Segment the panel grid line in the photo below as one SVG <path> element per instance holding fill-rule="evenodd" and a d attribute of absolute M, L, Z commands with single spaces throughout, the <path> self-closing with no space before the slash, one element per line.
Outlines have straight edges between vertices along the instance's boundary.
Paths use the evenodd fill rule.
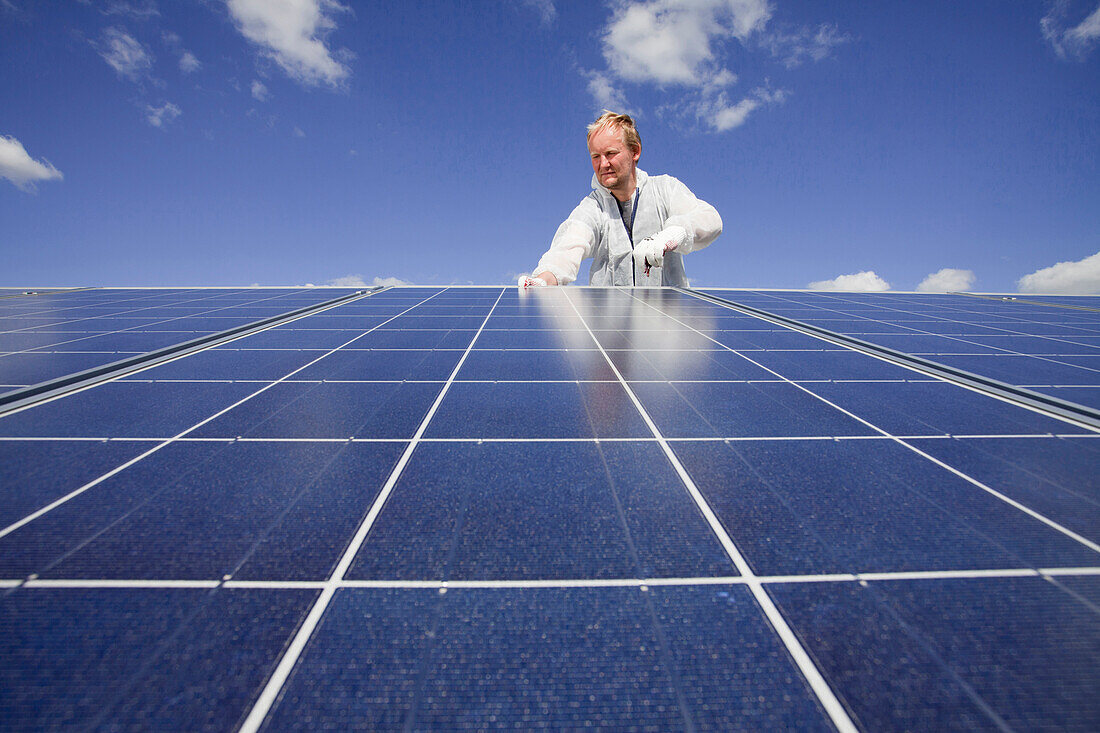
<path fill-rule="evenodd" d="M 776 371 L 742 354 L 738 355 L 783 379 L 793 386 L 879 433 L 884 437 L 889 438 L 918 455 L 954 474 L 1016 509 L 1043 523 L 1091 550 L 1100 554 L 1100 544 L 1082 536 L 1057 522 L 961 471 L 928 454 L 905 440 L 893 435 L 888 431 L 821 396 L 799 383 L 786 379 Z M 1057 417 L 1066 422 L 1074 422 L 1071 418 Z M 722 345 L 734 353 L 738 353 L 735 349 Z M 706 334 L 695 331 L 706 338 L 711 338 Z M 653 306 L 641 300 L 648 308 Z M 997 395 L 986 395 L 992 397 Z"/>
<path fill-rule="evenodd" d="M 261 727 L 335 594 L 407 464 L 458 373 L 504 293 L 503 287 L 489 312 L 425 416 L 372 504 L 334 570 L 294 637 L 284 651 L 278 663 L 240 728 L 241 733 L 253 733 Z"/>
<path fill-rule="evenodd" d="M 336 347 L 318 358 L 292 371 L 283 378 L 269 384 L 211 415 L 126 462 L 105 473 L 45 506 L 0 530 L 0 539 L 20 528 L 68 502 L 118 473 L 152 455 L 197 429 L 273 387 L 294 374 L 314 364 L 343 347 Z M 351 343 L 375 329 L 358 335 L 346 343 Z M 417 306 L 415 305 L 388 320 L 392 320 Z M 75 394 L 71 392 L 51 399 L 58 399 Z M 425 302 L 439 294 L 437 293 L 421 301 Z M 84 388 L 89 389 L 102 383 Z"/>
<path fill-rule="evenodd" d="M 668 460 L 738 571 L 745 579 L 745 583 L 833 724 L 843 733 L 849 733 L 857 730 L 849 715 L 772 600 L 688 473 L 655 424 L 642 404 L 596 337 L 567 291 L 562 290 L 563 295 L 598 346 L 606 361 L 649 429 L 657 440 Z"/>

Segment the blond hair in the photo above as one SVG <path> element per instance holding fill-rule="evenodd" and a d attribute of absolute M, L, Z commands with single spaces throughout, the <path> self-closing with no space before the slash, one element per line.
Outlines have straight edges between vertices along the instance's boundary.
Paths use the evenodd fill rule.
<path fill-rule="evenodd" d="M 627 147 L 636 152 L 641 151 L 641 142 L 633 120 L 629 115 L 604 110 L 603 114 L 587 127 L 587 141 L 590 142 L 593 135 L 603 128 L 610 128 L 618 130 L 622 133 L 623 140 Z"/>

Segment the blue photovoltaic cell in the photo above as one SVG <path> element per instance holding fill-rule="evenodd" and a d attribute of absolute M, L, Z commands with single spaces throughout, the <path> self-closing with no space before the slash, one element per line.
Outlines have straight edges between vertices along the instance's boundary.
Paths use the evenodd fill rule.
<path fill-rule="evenodd" d="M 836 682 L 838 692 L 864 729 L 942 730 L 946 728 L 1089 731 L 1100 721 L 1100 667 L 1100 614 L 1052 584 L 1039 578 L 923 581 L 873 583 L 866 589 L 852 583 L 797 584 L 770 586 L 769 591 L 829 678 Z"/>
<path fill-rule="evenodd" d="M 308 438 L 327 439 L 362 438 L 385 439 L 410 439 L 442 387 L 442 383 L 396 383 L 349 384 L 345 383 L 285 382 L 274 385 L 194 431 L 192 437 Z M 254 391 L 261 386 L 254 384 L 249 387 Z"/>
<path fill-rule="evenodd" d="M 923 435 L 942 434 L 965 435 L 996 435 L 1088 432 L 1085 429 L 980 395 L 967 389 L 944 383 L 931 381 L 902 383 L 822 383 L 807 385 L 808 389 L 842 408 L 859 415 L 877 427 L 895 435 Z"/>
<path fill-rule="evenodd" d="M 640 724 L 663 730 L 829 729 L 829 724 L 744 588 L 723 586 L 699 588 L 652 588 L 648 593 L 634 588 L 483 590 L 453 590 L 444 595 L 424 590 L 351 590 L 340 591 L 270 720 L 271 729 L 306 729 L 323 719 L 335 727 L 434 729 L 632 727 Z"/>
<path fill-rule="evenodd" d="M 405 350 L 388 350 L 360 351 L 342 350 L 331 354 L 295 374 L 294 379 L 311 380 L 349 380 L 366 381 L 377 380 L 444 381 L 451 375 L 462 354 L 461 350 Z"/>
<path fill-rule="evenodd" d="M 228 730 L 239 724 L 317 592 L 309 590 L 38 589 L 20 589 L 0 597 L 0 653 L 0 705 L 7 730 L 84 729 L 171 730 Z"/>
<path fill-rule="evenodd" d="M 204 382 L 188 384 L 163 383 L 114 382 L 67 396 L 0 419 L 0 436 L 167 438 L 187 430 L 206 418 L 255 392 L 261 385 Z"/>
<path fill-rule="evenodd" d="M 1092 564 L 1095 553 L 945 469 L 934 468 L 915 453 L 891 441 L 846 441 L 759 441 L 676 443 L 673 448 L 722 522 L 757 572 L 764 575 L 1064 566 Z"/>
<path fill-rule="evenodd" d="M 455 382 L 447 394 L 428 427 L 425 437 L 436 438 L 468 437 L 483 438 L 642 438 L 652 436 L 620 383 L 556 383 L 552 382 L 514 383 L 463 383 Z M 552 405 L 553 409 L 545 411 L 541 405 Z M 533 414 L 539 415 L 537 420 L 531 419 Z"/>
<path fill-rule="evenodd" d="M 324 355 L 325 351 L 258 351 L 252 350 L 246 351 L 230 348 L 214 348 L 194 354 L 183 360 L 175 360 L 163 365 L 141 371 L 129 376 L 127 380 L 256 380 L 271 381 L 279 379 Z"/>
<path fill-rule="evenodd" d="M 1029 440 L 984 438 L 960 440 L 913 440 L 912 444 L 923 451 L 956 468 L 1065 526 L 1088 537 L 1100 536 L 1100 458 L 1096 451 L 1100 446 L 1097 441 L 1063 439 Z M 1090 450 L 1089 442 L 1097 444 Z"/>
<path fill-rule="evenodd" d="M 136 470 L 124 471 L 42 519 L 0 540 L 6 558 L 24 557 L 17 574 L 37 573 L 40 577 L 218 579 L 228 576 L 264 580 L 323 580 L 330 573 L 400 454 L 402 444 L 290 443 L 174 444 Z M 150 481 L 151 465 L 159 465 L 156 475 L 175 477 L 161 485 Z"/>
<path fill-rule="evenodd" d="M 271 680 L 274 709 L 257 708 L 266 729 L 629 728 L 719 730 L 831 729 L 848 714 L 860 730 L 991 728 L 1096 730 L 1100 607 L 1100 442 L 1092 431 L 680 291 L 582 288 L 408 288 L 390 289 L 0 417 L 0 604 L 1 707 L 6 728 L 235 729 Z M 1100 403 L 1100 383 L 1089 382 L 1100 325 L 1094 311 L 955 295 L 716 291 L 722 297 L 937 361 L 997 373 L 1002 380 L 1084 404 Z M 0 325 L 0 345 L 56 364 L 138 353 L 352 292 L 303 289 L 134 289 L 0 299 Z M 269 676 L 281 657 L 292 671 L 285 684 Z"/>
<path fill-rule="evenodd" d="M 718 576 L 736 575 L 736 571 L 688 495 L 677 483 L 671 467 L 655 443 L 564 444 L 560 443 L 444 443 L 419 446 L 348 575 L 354 579 L 427 579 L 604 578 Z"/>
<path fill-rule="evenodd" d="M 26 386 L 108 364 L 130 356 L 160 349 L 351 294 L 354 290 L 250 290 L 208 291 L 194 289 L 183 291 L 121 290 L 94 290 L 0 300 L 0 391 Z M 18 353 L 1 353 L 15 349 Z"/>
<path fill-rule="evenodd" d="M 69 441 L 0 441 L 0 529 L 61 498 L 89 481 L 95 479 L 149 449 L 150 445 L 139 442 Z M 64 466 L 66 470 L 59 471 L 58 466 Z"/>
<path fill-rule="evenodd" d="M 1044 305 L 1016 300 L 995 300 L 958 295 L 922 296 L 885 293 L 866 294 L 765 292 L 716 290 L 708 292 L 718 297 L 911 354 L 919 354 L 941 363 L 1019 386 L 1045 385 L 1038 390 L 1053 395 L 1048 386 L 1081 385 L 1100 387 L 1100 371 L 1091 362 L 1100 353 L 1100 298 L 1079 298 L 1074 301 L 1084 308 L 1062 308 L 1063 301 L 1042 298 Z M 1100 408 L 1100 403 L 1090 391 L 1076 394 L 1088 400 L 1082 404 Z M 1067 355 L 1081 355 L 1085 361 L 1071 361 Z"/>
<path fill-rule="evenodd" d="M 846 436 L 875 434 L 872 429 L 791 384 L 790 383 L 635 383 L 631 386 L 663 435 L 671 438 L 798 436 Z"/>

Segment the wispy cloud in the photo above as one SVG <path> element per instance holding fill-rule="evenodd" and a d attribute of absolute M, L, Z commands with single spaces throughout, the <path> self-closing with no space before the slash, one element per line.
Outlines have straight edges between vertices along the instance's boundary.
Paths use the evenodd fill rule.
<path fill-rule="evenodd" d="M 339 277 L 329 280 L 326 284 L 330 286 L 345 287 L 396 287 L 411 286 L 412 283 L 396 277 L 374 277 L 370 283 L 366 282 L 362 276 L 358 274 L 352 274 Z"/>
<path fill-rule="evenodd" d="M 146 121 L 154 127 L 161 128 L 172 122 L 181 116 L 182 112 L 178 106 L 170 102 L 166 102 L 158 107 L 150 105 L 145 105 Z"/>
<path fill-rule="evenodd" d="M 96 45 L 97 50 L 107 63 L 121 76 L 135 83 L 140 82 L 148 76 L 153 64 L 153 57 L 145 47 L 132 36 L 118 26 L 104 29 L 100 40 Z"/>
<path fill-rule="evenodd" d="M 588 89 L 601 107 L 622 108 L 627 85 L 658 87 L 671 101 L 661 109 L 696 117 L 706 127 L 719 132 L 736 128 L 762 107 L 782 103 L 789 94 L 781 89 L 773 89 L 766 81 L 749 92 L 733 93 L 733 88 L 741 81 L 732 68 L 747 54 L 778 59 L 789 70 L 809 61 L 820 61 L 848 39 L 837 27 L 828 25 L 794 30 L 771 30 L 774 8 L 770 0 L 613 0 L 611 17 L 601 34 L 602 53 L 608 67 L 605 71 L 580 69 L 588 81 Z"/>
<path fill-rule="evenodd" d="M 189 51 L 184 51 L 181 56 L 179 62 L 179 67 L 182 72 L 187 73 L 191 73 L 200 69 L 202 65 L 200 61 Z"/>
<path fill-rule="evenodd" d="M 131 2 L 124 0 L 111 0 L 106 3 L 101 12 L 106 15 L 118 15 L 143 20 L 159 16 L 160 12 L 154 0 L 145 0 L 138 2 Z"/>
<path fill-rule="evenodd" d="M 539 15 L 541 23 L 546 26 L 550 26 L 556 21 L 557 15 L 557 10 L 553 0 L 520 0 L 523 5 L 533 10 Z"/>
<path fill-rule="evenodd" d="M 1089 14 L 1085 15 L 1092 3 L 1085 4 L 1079 0 L 1055 0 L 1048 5 L 1048 13 L 1040 20 L 1040 27 L 1044 37 L 1051 45 L 1059 57 L 1064 59 L 1085 60 L 1100 41 L 1100 5 L 1096 6 Z"/>
<path fill-rule="evenodd" d="M 812 290 L 836 291 L 875 292 L 890 290 L 890 284 L 874 272 L 869 270 L 851 274 L 842 275 L 830 280 L 817 281 L 809 283 L 807 287 Z"/>
<path fill-rule="evenodd" d="M 808 61 L 817 62 L 826 59 L 835 48 L 851 41 L 851 36 L 841 32 L 835 25 L 824 24 L 816 28 L 805 27 L 792 32 L 777 31 L 768 34 L 763 43 L 768 47 L 773 57 L 780 58 L 786 68 L 793 69 Z"/>
<path fill-rule="evenodd" d="M 227 0 L 227 6 L 240 32 L 249 40 L 258 46 L 294 80 L 309 85 L 341 86 L 351 73 L 343 60 L 351 56 L 348 50 L 332 51 L 326 44 L 326 37 L 337 27 L 333 17 L 335 13 L 348 12 L 348 8 L 333 0 Z"/>
<path fill-rule="evenodd" d="M 21 189 L 27 191 L 33 191 L 37 182 L 63 179 L 62 173 L 46 160 L 35 160 L 27 152 L 21 142 L 13 136 L 0 135 L 0 178 L 5 178 Z"/>
<path fill-rule="evenodd" d="M 974 272 L 969 270 L 944 268 L 934 273 L 930 274 L 915 287 L 918 292 L 961 292 L 971 290 L 976 279 Z"/>
<path fill-rule="evenodd" d="M 266 85 L 258 80 L 254 80 L 251 84 L 251 93 L 252 97 L 259 101 L 265 101 L 269 99 L 270 95 Z"/>
<path fill-rule="evenodd" d="M 1024 293 L 1075 294 L 1100 294 L 1100 251 L 1093 255 L 1078 261 L 1060 262 L 1052 266 L 1040 269 L 1019 279 L 1017 283 L 1019 292 Z"/>
<path fill-rule="evenodd" d="M 605 73 L 594 71 L 588 71 L 584 74 L 588 79 L 588 89 L 595 100 L 598 109 L 608 109 L 623 112 L 630 112 L 630 106 L 621 90 L 615 86 Z"/>

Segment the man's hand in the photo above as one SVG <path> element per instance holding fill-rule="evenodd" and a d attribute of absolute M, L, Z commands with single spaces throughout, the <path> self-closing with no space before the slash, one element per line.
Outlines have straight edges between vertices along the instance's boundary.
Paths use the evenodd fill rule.
<path fill-rule="evenodd" d="M 521 291 L 531 287 L 545 287 L 549 284 L 545 280 L 539 277 L 535 277 L 524 275 L 520 275 L 518 281 L 518 286 Z"/>
<path fill-rule="evenodd" d="M 666 228 L 655 235 L 645 239 L 634 247 L 634 255 L 636 260 L 643 260 L 645 265 L 645 272 L 648 276 L 650 267 L 662 267 L 665 253 L 673 251 L 687 241 L 687 231 L 682 227 L 674 225 Z"/>

